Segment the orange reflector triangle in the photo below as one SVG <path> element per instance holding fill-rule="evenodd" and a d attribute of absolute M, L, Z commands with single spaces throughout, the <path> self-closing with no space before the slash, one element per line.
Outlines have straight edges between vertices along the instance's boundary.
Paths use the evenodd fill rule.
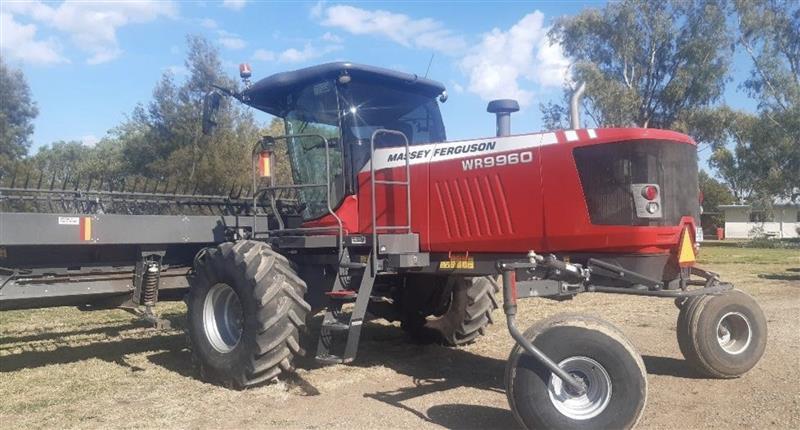
<path fill-rule="evenodd" d="M 679 256 L 678 257 L 679 266 L 683 267 L 692 265 L 696 262 L 696 258 L 693 247 L 692 241 L 688 229 L 684 228 L 680 244 Z"/>

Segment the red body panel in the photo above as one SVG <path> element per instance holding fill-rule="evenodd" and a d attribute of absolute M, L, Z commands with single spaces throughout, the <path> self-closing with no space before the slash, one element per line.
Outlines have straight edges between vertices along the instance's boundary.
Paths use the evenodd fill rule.
<path fill-rule="evenodd" d="M 650 129 L 585 129 L 412 146 L 409 151 L 420 156 L 411 159 L 412 230 L 420 235 L 422 250 L 434 252 L 508 253 L 543 252 L 632 253 L 668 253 L 679 243 L 681 230 L 688 224 L 693 234 L 694 219 L 686 217 L 677 226 L 620 226 L 591 224 L 572 150 L 580 146 L 644 139 L 670 140 L 678 144 L 695 144 L 688 136 L 670 131 Z M 372 229 L 371 210 L 371 184 L 368 164 L 358 176 L 358 195 L 347 197 L 337 210 L 349 232 L 371 233 Z M 377 184 L 376 189 L 376 209 L 377 226 L 407 224 L 406 192 L 403 186 Z M 405 161 L 391 160 L 402 148 L 389 148 L 376 151 L 376 179 L 405 180 Z M 517 154 L 517 163 L 468 169 L 462 163 L 481 158 L 483 164 L 511 159 Z M 305 225 L 330 225 L 334 220 L 329 216 Z"/>

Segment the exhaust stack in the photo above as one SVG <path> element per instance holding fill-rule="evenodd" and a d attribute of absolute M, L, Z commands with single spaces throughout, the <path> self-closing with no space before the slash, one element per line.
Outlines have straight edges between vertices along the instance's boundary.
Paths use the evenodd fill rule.
<path fill-rule="evenodd" d="M 511 132 L 511 126 L 510 117 L 511 113 L 519 111 L 519 105 L 517 101 L 512 99 L 501 99 L 497 100 L 494 100 L 488 103 L 487 112 L 496 114 L 496 137 L 510 136 Z"/>
<path fill-rule="evenodd" d="M 576 129 L 580 128 L 579 105 L 580 100 L 585 90 L 585 82 L 581 82 L 578 86 L 573 92 L 571 96 L 570 103 L 570 119 L 571 129 Z"/>

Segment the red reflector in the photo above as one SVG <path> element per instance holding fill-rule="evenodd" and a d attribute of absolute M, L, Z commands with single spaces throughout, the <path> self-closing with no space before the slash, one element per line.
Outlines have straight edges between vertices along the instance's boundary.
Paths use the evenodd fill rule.
<path fill-rule="evenodd" d="M 641 192 L 642 196 L 648 200 L 652 200 L 656 199 L 658 195 L 658 191 L 657 187 L 650 185 L 643 187 Z"/>

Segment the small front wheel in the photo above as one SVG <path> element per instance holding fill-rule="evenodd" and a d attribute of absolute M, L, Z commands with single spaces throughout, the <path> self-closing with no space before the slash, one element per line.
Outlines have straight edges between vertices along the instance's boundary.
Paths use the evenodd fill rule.
<path fill-rule="evenodd" d="M 767 336 L 767 323 L 763 312 L 753 298 L 741 291 L 735 290 L 724 294 L 692 297 L 680 311 L 677 326 L 677 336 L 680 349 L 687 361 L 704 376 L 719 378 L 734 378 L 742 375 L 755 366 L 765 352 Z"/>
<path fill-rule="evenodd" d="M 513 348 L 506 369 L 506 389 L 509 403 L 516 419 L 525 428 L 587 429 L 608 428 L 632 428 L 643 414 L 647 393 L 646 371 L 641 357 L 627 338 L 612 325 L 597 318 L 578 315 L 558 315 L 537 323 L 525 332 L 525 337 L 562 368 L 585 384 L 587 391 L 579 396 L 518 344 Z"/>

